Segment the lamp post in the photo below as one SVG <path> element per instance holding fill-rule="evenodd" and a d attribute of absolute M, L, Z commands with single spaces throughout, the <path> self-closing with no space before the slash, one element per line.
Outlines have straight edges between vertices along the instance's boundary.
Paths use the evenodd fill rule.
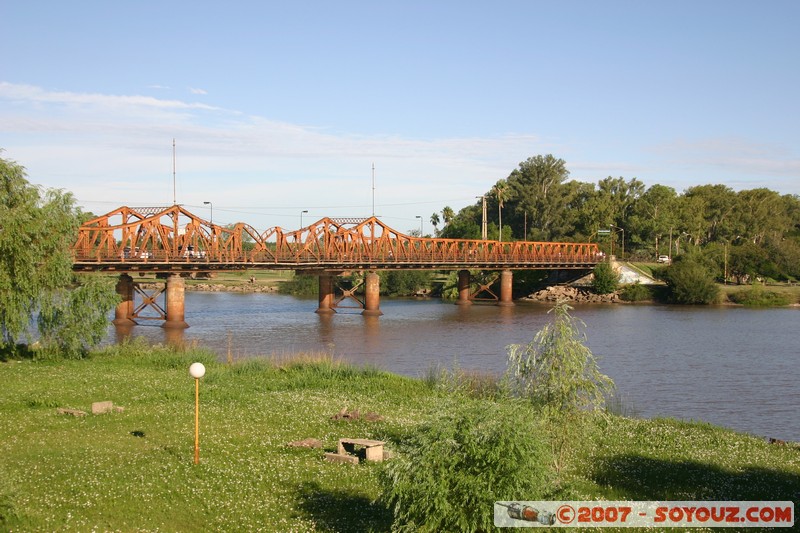
<path fill-rule="evenodd" d="M 210 201 L 204 201 L 203 203 L 210 206 L 210 222 L 212 226 L 213 224 L 213 203 Z"/>
<path fill-rule="evenodd" d="M 310 212 L 307 210 L 302 210 L 300 213 L 300 227 L 302 230 L 303 226 L 303 214 Z"/>
<path fill-rule="evenodd" d="M 422 216 L 418 215 L 414 218 L 416 218 L 420 220 L 420 232 L 419 236 L 422 237 L 423 235 L 423 221 Z"/>
<path fill-rule="evenodd" d="M 614 228 L 620 231 L 621 231 L 622 235 L 621 256 L 621 257 L 624 261 L 624 251 L 625 253 L 624 244 L 624 229 L 620 227 L 610 224 L 609 226 L 610 228 Z M 612 238 L 612 242 L 613 244 L 613 240 Z"/>
<path fill-rule="evenodd" d="M 194 460 L 194 464 L 199 464 L 199 379 L 205 375 L 205 368 L 203 364 L 199 362 L 195 362 L 190 365 L 189 370 L 190 376 L 195 379 L 195 439 Z"/>

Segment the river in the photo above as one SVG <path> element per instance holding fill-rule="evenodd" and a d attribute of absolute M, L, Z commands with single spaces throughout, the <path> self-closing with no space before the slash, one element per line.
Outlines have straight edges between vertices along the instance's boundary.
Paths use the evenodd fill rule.
<path fill-rule="evenodd" d="M 587 345 L 598 358 L 601 371 L 614 379 L 624 410 L 645 417 L 663 416 L 706 421 L 756 435 L 800 442 L 800 352 L 797 339 L 799 308 L 748 309 L 737 307 L 638 305 L 578 305 L 571 313 L 586 324 Z M 211 292 L 186 292 L 186 320 L 192 327 L 175 333 L 153 325 L 134 326 L 131 333 L 155 344 L 180 340 L 211 348 L 224 360 L 229 352 L 237 359 L 262 355 L 287 356 L 300 352 L 323 354 L 358 364 L 368 364 L 403 375 L 418 377 L 436 365 L 499 373 L 505 370 L 507 345 L 527 343 L 550 318 L 548 305 L 520 303 L 512 307 L 477 304 L 465 307 L 433 299 L 382 299 L 382 317 L 364 317 L 351 308 L 329 316 L 315 314 L 316 300 L 274 294 Z M 112 326 L 108 332 L 111 343 L 117 334 Z"/>

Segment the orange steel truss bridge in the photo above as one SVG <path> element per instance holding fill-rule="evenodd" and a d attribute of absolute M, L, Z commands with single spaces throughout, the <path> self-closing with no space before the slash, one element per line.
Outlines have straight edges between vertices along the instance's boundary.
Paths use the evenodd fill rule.
<path fill-rule="evenodd" d="M 75 271 L 94 271 L 119 272 L 124 276 L 134 273 L 155 273 L 167 278 L 167 307 L 160 315 L 169 315 L 170 279 L 193 273 L 250 269 L 288 269 L 320 275 L 320 312 L 333 311 L 332 276 L 348 271 L 367 271 L 404 269 L 460 270 L 459 299 L 462 304 L 468 302 L 469 269 L 502 270 L 509 280 L 501 280 L 500 302 L 510 303 L 511 271 L 521 269 L 591 269 L 604 259 L 596 243 L 541 242 L 427 238 L 406 235 L 391 228 L 377 218 L 323 218 L 305 227 L 292 231 L 274 227 L 261 232 L 244 222 L 223 226 L 213 224 L 177 205 L 169 207 L 119 208 L 82 224 L 73 249 Z M 378 290 L 367 274 L 365 314 L 370 310 L 370 296 Z M 128 289 L 118 287 L 118 291 L 125 299 Z M 377 311 L 377 294 L 374 294 L 373 311 Z M 130 309 L 127 318 L 136 314 Z"/>

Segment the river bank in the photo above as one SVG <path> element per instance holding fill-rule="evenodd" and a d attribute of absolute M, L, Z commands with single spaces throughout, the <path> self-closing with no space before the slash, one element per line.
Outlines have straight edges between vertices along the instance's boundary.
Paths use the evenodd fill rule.
<path fill-rule="evenodd" d="M 408 378 L 368 368 L 357 368 L 328 359 L 269 362 L 250 360 L 228 365 L 216 362 L 214 355 L 195 348 L 185 352 L 139 345 L 113 346 L 87 360 L 53 362 L 10 361 L 0 365 L 0 431 L 0 524 L 5 530 L 46 531 L 131 530 L 389 531 L 392 512 L 380 503 L 379 462 L 354 466 L 325 462 L 323 452 L 335 450 L 340 437 L 385 440 L 387 450 L 396 450 L 407 435 L 441 408 L 443 402 L 491 402 L 496 400 L 470 398 L 430 380 Z M 598 421 L 568 457 L 552 500 L 795 500 L 800 492 L 800 451 L 796 443 L 779 444 L 706 424 L 663 419 L 645 420 L 614 416 Z M 190 362 L 202 360 L 208 370 L 200 382 L 200 465 L 192 465 L 194 384 L 187 371 Z M 87 411 L 97 401 L 111 401 L 123 411 L 80 417 L 57 413 L 60 407 Z M 371 421 L 335 418 L 344 408 L 381 415 Z M 288 443 L 314 438 L 323 448 L 293 448 Z"/>

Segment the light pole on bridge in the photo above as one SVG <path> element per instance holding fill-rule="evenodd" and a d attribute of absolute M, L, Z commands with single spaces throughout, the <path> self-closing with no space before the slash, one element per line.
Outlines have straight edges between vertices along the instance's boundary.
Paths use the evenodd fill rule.
<path fill-rule="evenodd" d="M 210 222 L 213 227 L 213 203 L 210 201 L 204 201 L 203 203 L 210 206 Z"/>
<path fill-rule="evenodd" d="M 418 215 L 414 218 L 416 218 L 420 220 L 420 232 L 419 236 L 422 237 L 423 237 L 423 221 L 422 216 Z"/>
<path fill-rule="evenodd" d="M 487 240 L 487 211 L 486 194 L 481 196 L 476 196 L 476 198 L 482 199 L 482 240 Z"/>
<path fill-rule="evenodd" d="M 621 231 L 622 235 L 621 254 L 621 259 L 624 260 L 625 251 L 624 244 L 624 229 L 618 226 L 611 224 L 610 223 L 609 227 Z M 612 237 L 612 244 L 613 242 L 613 235 Z"/>
<path fill-rule="evenodd" d="M 300 227 L 302 230 L 303 226 L 303 214 L 310 212 L 307 210 L 302 210 L 300 213 Z"/>

